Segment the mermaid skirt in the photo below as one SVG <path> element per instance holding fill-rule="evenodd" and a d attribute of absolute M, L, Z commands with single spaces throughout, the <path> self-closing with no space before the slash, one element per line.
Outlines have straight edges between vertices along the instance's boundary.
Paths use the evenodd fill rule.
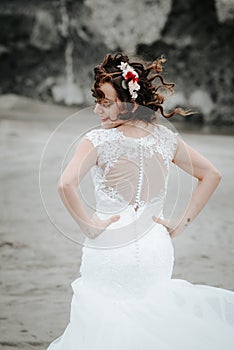
<path fill-rule="evenodd" d="M 73 291 L 70 313 L 70 321 L 62 335 L 54 340 L 46 350 L 172 350 L 234 350 L 234 292 L 227 290 L 210 286 L 194 284 L 181 279 L 173 279 L 172 275 L 174 263 L 174 251 L 170 235 L 164 226 L 154 223 L 148 232 L 137 240 L 116 248 L 105 249 L 89 246 L 92 242 L 86 239 L 87 246 L 84 246 L 80 271 L 82 275 L 71 283 Z"/>

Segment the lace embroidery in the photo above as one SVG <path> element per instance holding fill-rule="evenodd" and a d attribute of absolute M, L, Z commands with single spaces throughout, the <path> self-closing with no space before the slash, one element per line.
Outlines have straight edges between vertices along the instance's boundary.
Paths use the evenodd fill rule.
<path fill-rule="evenodd" d="M 95 190 L 104 192 L 111 199 L 126 203 L 126 201 L 121 194 L 118 193 L 117 190 L 110 186 L 106 186 L 106 176 L 112 167 L 114 167 L 120 156 L 124 156 L 128 159 L 138 159 L 139 155 L 138 147 L 141 145 L 142 156 L 146 158 L 150 158 L 156 153 L 160 154 L 168 170 L 171 161 L 174 156 L 175 148 L 177 141 L 177 137 L 178 133 L 173 132 L 163 125 L 158 125 L 154 130 L 152 134 L 141 138 L 134 138 L 125 136 L 122 131 L 118 130 L 117 128 L 105 129 L 96 129 L 92 130 L 85 135 L 93 144 L 97 151 L 98 156 L 98 160 L 96 168 Z M 168 172 L 165 181 L 165 187 L 160 194 L 162 200 L 167 188 Z M 139 200 L 139 207 L 145 206 L 145 202 Z M 155 198 L 154 198 L 149 202 L 152 203 Z"/>
<path fill-rule="evenodd" d="M 173 132 L 169 129 L 164 126 L 160 125 L 159 140 L 159 142 L 155 144 L 156 148 L 156 152 L 160 153 L 167 165 L 173 160 L 174 155 L 177 142 L 177 138 L 178 134 L 177 132 Z"/>
<path fill-rule="evenodd" d="M 154 130 L 152 134 L 142 138 L 138 138 L 126 137 L 123 132 L 116 129 L 121 135 L 122 139 L 126 139 L 128 142 L 132 142 L 132 140 L 136 141 L 137 145 L 140 141 L 144 148 L 143 153 L 144 157 L 151 158 L 155 152 L 158 152 L 162 157 L 166 165 L 169 165 L 173 158 L 174 157 L 175 147 L 177 143 L 177 136 L 180 135 L 176 132 L 173 132 L 168 128 L 162 125 L 158 125 Z"/>
<path fill-rule="evenodd" d="M 114 161 L 118 159 L 119 156 L 125 154 L 130 158 L 138 157 L 137 146 L 139 142 L 142 142 L 143 148 L 143 156 L 149 158 L 157 151 L 162 157 L 167 165 L 171 162 L 174 156 L 178 133 L 172 131 L 168 128 L 162 125 L 159 125 L 154 128 L 153 134 L 142 138 L 134 138 L 125 136 L 122 131 L 118 130 L 117 128 L 105 129 L 93 129 L 84 136 L 89 139 L 97 150 L 99 160 L 99 164 L 105 164 L 109 170 Z M 126 145 L 128 145 L 128 153 L 126 154 Z"/>
<path fill-rule="evenodd" d="M 96 185 L 95 187 L 96 191 L 101 191 L 107 195 L 107 196 L 113 200 L 117 200 L 123 204 L 127 204 L 128 203 L 121 194 L 118 193 L 117 190 L 110 186 L 107 187 L 105 184 L 105 178 L 101 172 L 100 173 L 100 168 L 97 167 L 96 176 Z M 152 198 L 146 202 L 147 201 L 141 200 L 139 200 L 138 204 L 139 208 L 140 208 L 146 205 L 146 203 L 150 204 L 150 205 L 154 203 L 159 201 L 162 203 L 166 202 L 165 201 L 167 188 L 168 176 L 168 174 L 165 179 L 165 186 L 157 196 Z M 134 207 L 135 203 L 131 204 L 128 205 Z"/>
<path fill-rule="evenodd" d="M 123 197 L 123 196 L 118 193 L 114 188 L 109 186 L 110 187 L 105 187 L 103 190 L 103 192 L 107 194 L 111 199 L 117 200 L 121 202 L 126 202 L 126 201 Z"/>

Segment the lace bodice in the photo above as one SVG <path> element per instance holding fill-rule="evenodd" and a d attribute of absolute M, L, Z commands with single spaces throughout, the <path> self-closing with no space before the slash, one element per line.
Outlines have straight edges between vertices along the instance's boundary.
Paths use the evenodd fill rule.
<path fill-rule="evenodd" d="M 174 156 L 178 133 L 172 131 L 168 128 L 162 125 L 155 125 L 152 134 L 139 138 L 127 137 L 118 128 L 104 129 L 95 129 L 87 133 L 85 137 L 91 141 L 97 152 L 97 165 L 91 169 L 95 187 L 96 205 L 98 211 L 105 213 L 113 212 L 113 205 L 115 204 L 116 211 L 129 205 L 136 209 L 143 206 L 147 203 L 151 204 L 156 201 L 160 200 L 162 204 L 166 194 L 169 170 L 170 164 Z"/>
<path fill-rule="evenodd" d="M 171 276 L 174 262 L 173 248 L 169 234 L 165 227 L 155 223 L 152 219 L 152 214 L 163 218 L 163 208 L 166 194 L 170 164 L 174 156 L 178 133 L 173 132 L 165 126 L 158 125 L 153 128 L 152 134 L 141 138 L 126 137 L 123 133 L 116 128 L 108 129 L 96 129 L 89 132 L 85 135 L 92 143 L 97 153 L 97 163 L 92 169 L 96 200 L 96 211 L 102 220 L 115 213 L 120 213 L 120 220 L 113 223 L 103 232 L 93 240 L 86 238 L 82 259 L 81 272 L 84 283 L 100 290 L 102 294 L 109 295 L 113 294 L 118 296 L 127 294 L 135 297 L 144 295 L 152 283 L 162 283 L 169 280 Z"/>

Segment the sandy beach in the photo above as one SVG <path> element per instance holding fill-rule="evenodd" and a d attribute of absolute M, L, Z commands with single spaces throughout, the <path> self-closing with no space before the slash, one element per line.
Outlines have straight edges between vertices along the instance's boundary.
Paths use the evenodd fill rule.
<path fill-rule="evenodd" d="M 38 179 L 40 162 L 44 146 L 55 129 L 65 118 L 77 111 L 73 108 L 49 106 L 14 96 L 3 102 L 0 113 L 1 171 L 1 238 L 0 242 L 1 256 L 1 339 L 0 348 L 5 350 L 14 349 L 24 350 L 35 349 L 44 350 L 54 338 L 61 335 L 69 321 L 70 304 L 72 295 L 71 282 L 79 276 L 79 268 L 81 260 L 81 246 L 64 237 L 51 222 L 42 203 Z M 233 210 L 234 188 L 233 184 L 234 140 L 233 136 L 181 132 L 181 137 L 211 161 L 221 172 L 223 176 L 219 186 L 202 212 L 184 233 L 173 240 L 175 252 L 175 264 L 173 278 L 185 279 L 192 283 L 209 285 L 234 291 L 234 219 Z M 75 131 L 69 126 L 59 131 L 60 139 L 65 141 L 73 138 Z M 80 119 L 79 133 L 91 126 L 92 121 L 85 117 Z M 62 210 L 57 192 L 53 200 L 54 209 Z M 59 160 L 51 158 L 51 173 L 55 172 L 54 165 Z M 173 187 L 173 177 L 169 186 Z M 49 180 L 53 177 L 48 173 Z"/>

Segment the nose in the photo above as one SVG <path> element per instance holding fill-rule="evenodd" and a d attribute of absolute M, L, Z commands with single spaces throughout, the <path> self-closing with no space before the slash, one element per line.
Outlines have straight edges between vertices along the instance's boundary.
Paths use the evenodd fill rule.
<path fill-rule="evenodd" d="M 94 109 L 94 113 L 98 114 L 101 113 L 102 109 L 102 106 L 98 103 L 97 102 Z"/>

